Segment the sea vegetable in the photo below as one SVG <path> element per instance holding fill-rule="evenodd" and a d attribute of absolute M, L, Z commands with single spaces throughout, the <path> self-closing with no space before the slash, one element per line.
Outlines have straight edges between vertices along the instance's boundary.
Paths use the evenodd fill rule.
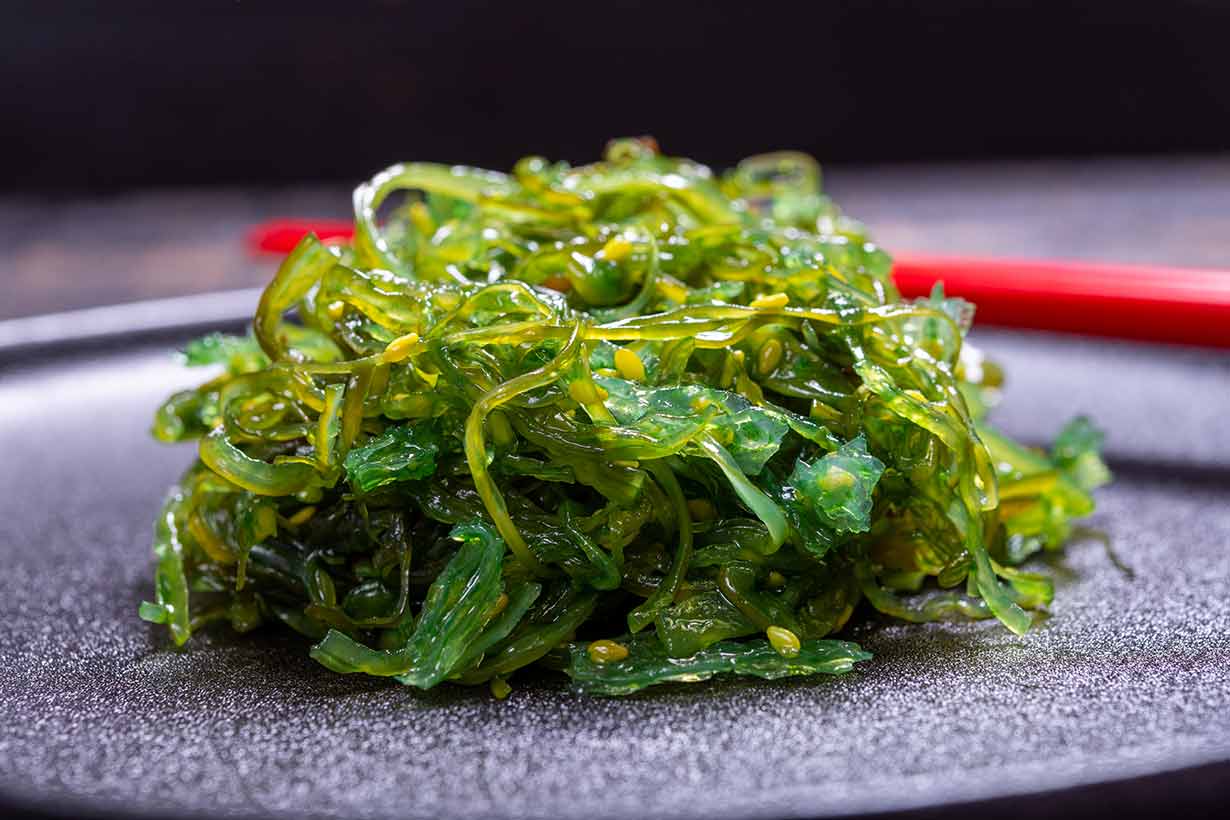
<path fill-rule="evenodd" d="M 870 659 L 871 655 L 849 641 L 817 640 L 795 645 L 793 652 L 787 653 L 763 639 L 740 642 L 724 641 L 715 643 L 686 657 L 672 657 L 659 641 L 636 639 L 620 660 L 593 659 L 594 653 L 584 647 L 572 646 L 567 673 L 583 691 L 604 695 L 630 694 L 651 685 L 674 682 L 695 683 L 723 674 L 752 676 L 770 680 L 790 676 L 843 673 L 851 670 L 856 662 Z"/>
<path fill-rule="evenodd" d="M 265 622 L 284 624 L 313 641 L 310 656 L 334 671 L 384 676 L 421 689 L 447 682 L 488 685 L 501 698 L 518 670 L 533 665 L 564 671 L 580 691 L 609 696 L 724 674 L 769 678 L 846 672 L 871 656 L 838 634 L 873 611 L 912 622 L 993 617 L 1020 633 L 1054 594 L 1048 578 L 1017 566 L 1038 550 L 1058 548 L 1093 505 L 1091 491 L 1111 478 L 1099 454 L 1102 434 L 1083 417 L 1063 430 L 1048 453 L 1004 437 L 988 420 L 1001 372 L 965 342 L 974 306 L 936 290 L 928 299 L 902 301 L 892 283 L 890 258 L 821 192 L 819 167 L 805 155 L 781 153 L 750 158 L 722 176 L 690 160 L 666 157 L 647 139 L 612 141 L 603 160 L 583 167 L 527 157 L 509 173 L 423 163 L 395 165 L 355 190 L 355 241 L 328 245 L 309 235 L 290 253 L 262 296 L 247 337 L 214 334 L 187 346 L 185 361 L 217 371 L 202 387 L 173 395 L 156 414 L 153 433 L 163 441 L 197 440 L 199 458 L 170 494 L 155 527 L 156 600 L 141 605 L 141 617 L 166 625 L 178 645 L 215 620 L 245 632 Z"/>

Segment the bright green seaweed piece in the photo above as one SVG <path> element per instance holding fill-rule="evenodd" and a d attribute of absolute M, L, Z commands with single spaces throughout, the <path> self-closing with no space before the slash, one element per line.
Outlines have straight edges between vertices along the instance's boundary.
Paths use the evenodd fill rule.
<path fill-rule="evenodd" d="M 1072 420 L 1060 431 L 1051 448 L 1051 456 L 1058 468 L 1066 473 L 1082 490 L 1089 491 L 1111 482 L 1112 475 L 1101 457 L 1104 435 L 1087 417 L 1081 416 Z"/>
<path fill-rule="evenodd" d="M 857 662 L 870 660 L 872 656 L 850 641 L 816 640 L 802 642 L 797 653 L 791 656 L 782 655 L 765 640 L 743 642 L 721 641 L 686 658 L 670 657 L 656 636 L 627 642 L 627 658 L 615 661 L 595 661 L 584 643 L 571 646 L 569 666 L 565 670 L 578 690 L 586 694 L 603 695 L 627 695 L 657 684 L 672 683 L 695 683 L 720 675 L 745 676 L 771 680 L 793 676 L 821 674 L 839 674 L 851 671 Z"/>
<path fill-rule="evenodd" d="M 617 421 L 663 446 L 665 442 L 673 442 L 681 451 L 706 431 L 724 446 L 744 473 L 755 476 L 778 449 L 789 427 L 782 413 L 756 406 L 739 394 L 697 385 L 685 385 L 674 387 L 646 387 L 623 379 L 600 377 L 594 381 L 610 394 L 604 402 Z"/>
<path fill-rule="evenodd" d="M 810 464 L 800 459 L 788 480 L 789 487 L 793 490 L 793 503 L 817 518 L 822 525 L 837 532 L 858 533 L 870 530 L 873 491 L 885 468 L 882 462 L 868 452 L 865 438 L 860 435 L 833 452 Z"/>
<path fill-rule="evenodd" d="M 438 436 L 429 424 L 419 424 L 395 426 L 348 453 L 344 461 L 347 478 L 353 488 L 361 493 L 369 493 L 381 487 L 398 482 L 425 478 L 435 471 L 439 447 Z"/>

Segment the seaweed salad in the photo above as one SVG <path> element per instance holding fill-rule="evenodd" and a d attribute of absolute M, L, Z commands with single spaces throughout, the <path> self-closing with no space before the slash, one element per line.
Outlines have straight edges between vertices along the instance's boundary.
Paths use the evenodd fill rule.
<path fill-rule="evenodd" d="M 309 234 L 289 254 L 261 297 L 248 336 L 211 335 L 187 346 L 187 364 L 215 366 L 222 375 L 170 398 L 157 412 L 153 433 L 162 441 L 198 440 L 200 457 L 171 491 L 155 526 L 156 601 L 141 604 L 141 617 L 166 626 L 177 645 L 211 622 L 224 621 L 241 633 L 277 621 L 312 640 L 311 657 L 335 672 L 394 677 L 405 685 L 484 684 L 502 698 L 515 671 L 531 666 L 562 670 L 581 692 L 611 696 L 725 673 L 767 678 L 846 672 L 872 656 L 840 636 L 851 620 L 877 612 L 911 622 L 993 618 L 1020 634 L 1053 596 L 1050 579 L 1018 568 L 1032 553 L 1059 547 L 1109 475 L 1099 455 L 1101 434 L 1083 417 L 1061 431 L 1050 453 L 1016 444 L 985 423 L 1003 374 L 965 342 L 974 307 L 937 289 L 927 298 L 905 302 L 893 287 L 890 257 L 821 192 L 819 167 L 805 154 L 777 153 L 750 158 L 720 177 L 696 162 L 662 156 L 651 139 L 613 140 L 601 162 L 578 167 L 528 156 L 509 173 L 422 163 L 394 165 L 354 191 L 354 241 L 328 244 Z"/>

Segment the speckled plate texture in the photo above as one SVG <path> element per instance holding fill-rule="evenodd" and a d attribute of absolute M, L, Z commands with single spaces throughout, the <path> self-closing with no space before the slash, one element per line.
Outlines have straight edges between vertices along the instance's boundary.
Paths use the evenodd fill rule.
<path fill-rule="evenodd" d="M 952 804 L 1019 816 L 1155 806 L 1215 806 L 1226 799 L 1230 754 L 1230 358 L 1223 353 L 980 331 L 975 339 L 1005 364 L 1011 381 L 996 419 L 1013 435 L 1044 443 L 1071 414 L 1089 412 L 1106 428 L 1116 483 L 1098 492 L 1099 512 L 1087 523 L 1108 538 L 1086 537 L 1044 564 L 1057 580 L 1056 604 L 1030 635 L 1017 638 L 995 623 L 917 626 L 875 621 L 854 631 L 876 658 L 851 676 L 772 683 L 722 682 L 652 691 L 627 700 L 577 697 L 557 678 L 514 679 L 514 695 L 498 703 L 485 691 L 443 687 L 425 694 L 375 679 L 334 675 L 307 659 L 305 643 L 271 630 L 245 639 L 214 633 L 174 652 L 160 632 L 136 618 L 137 604 L 151 593 L 150 525 L 165 488 L 193 457 L 191 446 L 159 446 L 146 437 L 150 414 L 164 393 L 200 378 L 174 364 L 172 340 L 11 354 L 0 369 L 0 801 L 45 814 L 228 816 L 287 818 L 809 817 L 910 811 L 951 816 Z"/>

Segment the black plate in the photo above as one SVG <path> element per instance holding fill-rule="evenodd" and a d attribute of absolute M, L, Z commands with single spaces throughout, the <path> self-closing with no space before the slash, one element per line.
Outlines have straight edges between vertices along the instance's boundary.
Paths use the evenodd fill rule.
<path fill-rule="evenodd" d="M 0 579 L 0 788 L 9 802 L 46 812 L 304 817 L 765 817 L 871 813 L 990 800 L 992 808 L 1030 815 L 1050 800 L 1068 811 L 1223 800 L 1230 765 L 1230 363 L 1222 353 L 982 332 L 977 339 L 1006 365 L 1011 382 L 999 420 L 1012 434 L 1043 442 L 1074 412 L 1091 412 L 1107 429 L 1117 482 L 1099 493 L 1100 510 L 1089 523 L 1109 535 L 1110 546 L 1086 537 L 1049 565 L 1059 584 L 1052 615 L 1022 639 L 993 624 L 864 626 L 853 636 L 877 655 L 860 673 L 839 678 L 775 683 L 714 682 L 618 700 L 579 698 L 556 679 L 515 680 L 512 698 L 497 703 L 484 691 L 446 687 L 426 694 L 368 678 L 335 676 L 307 659 L 303 643 L 272 631 L 248 638 L 210 634 L 179 653 L 136 615 L 137 603 L 150 594 L 150 524 L 166 487 L 192 458 L 191 448 L 157 446 L 146 435 L 150 414 L 165 392 L 201 378 L 172 361 L 173 339 L 116 339 L 38 348 L 0 347 Z M 192 325 L 193 315 L 164 315 L 167 325 Z"/>

